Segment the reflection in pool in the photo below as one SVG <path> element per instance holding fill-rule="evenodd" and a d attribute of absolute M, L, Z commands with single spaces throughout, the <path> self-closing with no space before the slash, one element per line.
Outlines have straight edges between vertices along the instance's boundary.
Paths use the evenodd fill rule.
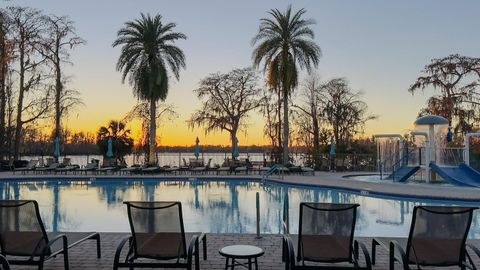
<path fill-rule="evenodd" d="M 50 181 L 1 181 L 0 186 L 0 198 L 5 199 L 34 199 L 38 201 L 44 222 L 48 231 L 105 231 L 110 232 L 129 231 L 126 209 L 122 202 L 129 200 L 173 200 L 182 202 L 186 231 L 200 231 L 218 233 L 255 233 L 255 194 L 259 191 L 261 208 L 261 233 L 281 233 L 283 201 L 288 197 L 291 232 L 296 232 L 298 228 L 298 211 L 300 202 L 323 202 L 356 203 L 360 204 L 357 220 L 356 232 L 357 236 L 407 236 L 409 228 L 413 206 L 421 204 L 431 204 L 480 205 L 480 203 L 443 201 L 428 201 L 416 199 L 366 196 L 341 190 L 317 188 L 269 183 L 261 183 L 256 181 L 236 180 L 209 181 L 205 180 L 186 181 L 146 180 L 105 180 L 87 181 L 54 180 Z M 480 214 L 476 212 L 469 237 L 480 238 Z"/>

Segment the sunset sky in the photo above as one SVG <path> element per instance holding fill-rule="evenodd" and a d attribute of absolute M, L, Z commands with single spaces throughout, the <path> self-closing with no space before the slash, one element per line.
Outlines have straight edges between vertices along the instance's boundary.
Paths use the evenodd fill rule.
<path fill-rule="evenodd" d="M 364 92 L 364 100 L 369 104 L 369 112 L 379 116 L 378 120 L 369 122 L 366 127 L 366 134 L 383 133 L 403 133 L 410 129 L 419 110 L 433 91 L 412 96 L 407 89 L 430 59 L 442 57 L 455 53 L 478 57 L 480 52 L 479 13 L 480 1 L 446 1 L 439 0 L 417 1 L 286 1 L 280 0 L 260 1 L 256 0 L 242 1 L 207 0 L 178 1 L 86 0 L 78 1 L 56 0 L 14 0 L 0 5 L 15 4 L 39 8 L 48 14 L 67 15 L 76 23 L 77 33 L 88 42 L 71 53 L 74 66 L 67 68 L 66 73 L 72 76 L 71 87 L 81 92 L 85 105 L 72 114 L 66 122 L 67 127 L 76 130 L 95 131 L 110 120 L 123 118 L 136 102 L 129 84 L 121 84 L 121 75 L 114 69 L 120 49 L 111 47 L 117 31 L 127 21 L 138 18 L 141 12 L 162 15 L 165 22 L 177 22 L 176 30 L 186 34 L 188 39 L 177 44 L 186 53 L 187 69 L 181 72 L 180 81 L 171 83 L 167 102 L 175 105 L 179 118 L 165 123 L 159 129 L 160 145 L 192 145 L 197 135 L 203 144 L 229 144 L 229 136 L 225 133 L 220 133 L 205 135 L 202 129 L 190 130 L 185 122 L 200 104 L 192 90 L 198 87 L 199 81 L 210 73 L 227 72 L 231 69 L 252 66 L 250 41 L 258 30 L 259 19 L 267 16 L 267 11 L 272 8 L 283 10 L 292 2 L 294 10 L 304 7 L 307 11 L 306 17 L 315 19 L 317 23 L 313 28 L 316 35 L 315 40 L 322 50 L 323 54 L 318 71 L 320 78 L 347 77 L 353 88 Z M 240 145 L 267 144 L 262 134 L 263 118 L 257 112 L 250 116 L 246 137 L 242 132 L 239 137 Z M 138 132 L 136 125 L 132 124 L 135 136 Z"/>

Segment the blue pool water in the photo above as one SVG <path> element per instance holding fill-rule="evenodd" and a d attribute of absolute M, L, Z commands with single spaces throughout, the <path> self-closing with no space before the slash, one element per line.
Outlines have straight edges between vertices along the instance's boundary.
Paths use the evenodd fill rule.
<path fill-rule="evenodd" d="M 84 181 L 62 180 L 40 181 L 0 181 L 0 198 L 5 199 L 34 199 L 39 202 L 42 218 L 48 231 L 86 231 L 125 232 L 129 231 L 126 209 L 122 201 L 135 200 L 177 200 L 182 202 L 186 230 L 219 233 L 255 233 L 256 227 L 255 198 L 259 191 L 261 210 L 261 233 L 281 233 L 284 200 L 288 195 L 291 232 L 297 232 L 298 226 L 299 202 L 323 202 L 360 203 L 355 234 L 361 236 L 407 236 L 410 224 L 413 205 L 437 204 L 448 205 L 469 205 L 480 206 L 480 202 L 428 201 L 418 199 L 383 197 L 376 197 L 347 191 L 270 183 L 265 183 L 235 179 L 237 180 L 197 180 L 193 181 L 183 180 L 100 180 Z M 470 238 L 480 238 L 480 214 L 475 214 L 470 234 Z"/>

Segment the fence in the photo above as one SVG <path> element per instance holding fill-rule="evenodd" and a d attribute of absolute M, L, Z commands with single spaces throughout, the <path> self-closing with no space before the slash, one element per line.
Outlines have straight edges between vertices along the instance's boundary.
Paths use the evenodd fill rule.
<path fill-rule="evenodd" d="M 328 171 L 332 169 L 339 171 L 375 171 L 376 165 L 376 159 L 375 155 L 359 154 L 336 154 L 333 163 L 328 154 L 316 155 L 312 155 L 304 153 L 290 153 L 290 163 L 301 166 L 315 166 L 319 170 Z M 158 152 L 157 157 L 158 163 L 162 166 L 184 166 L 184 161 L 188 164 L 190 159 L 196 158 L 193 152 L 184 152 L 180 153 L 166 152 Z M 248 158 L 250 162 L 258 166 L 271 165 L 275 157 L 268 153 L 240 153 L 238 159 L 244 159 Z M 231 159 L 231 153 L 223 152 L 215 153 L 200 153 L 198 158 L 205 163 L 211 159 L 210 166 L 220 166 L 224 163 L 226 159 Z M 62 161 L 63 157 L 70 158 L 71 163 L 83 166 L 93 159 L 103 160 L 102 155 L 66 155 L 59 159 Z M 132 155 L 125 156 L 125 160 L 128 166 L 135 164 L 144 164 L 144 159 L 143 155 Z M 45 160 L 47 156 L 22 156 L 22 159 L 27 160 L 34 159 Z"/>

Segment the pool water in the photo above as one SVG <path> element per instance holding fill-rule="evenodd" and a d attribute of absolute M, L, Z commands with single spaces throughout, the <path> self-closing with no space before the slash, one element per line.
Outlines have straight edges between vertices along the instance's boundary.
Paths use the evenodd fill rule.
<path fill-rule="evenodd" d="M 284 199 L 288 198 L 291 233 L 298 231 L 299 202 L 308 202 L 360 203 L 360 207 L 357 215 L 356 236 L 408 236 L 414 205 L 467 205 L 480 206 L 480 203 L 453 201 L 429 201 L 411 198 L 378 197 L 358 193 L 339 190 L 288 185 L 273 183 L 233 179 L 226 180 L 107 180 L 77 181 L 69 180 L 33 181 L 7 180 L 0 182 L 0 198 L 5 199 L 33 199 L 38 201 L 43 221 L 48 231 L 79 231 L 124 232 L 130 231 L 124 201 L 135 200 L 155 201 L 161 200 L 182 202 L 185 227 L 186 231 L 199 231 L 215 233 L 256 233 L 256 193 L 259 192 L 260 202 L 260 223 L 261 233 L 282 233 L 282 223 Z M 470 233 L 470 238 L 480 238 L 480 214 L 475 213 Z"/>

